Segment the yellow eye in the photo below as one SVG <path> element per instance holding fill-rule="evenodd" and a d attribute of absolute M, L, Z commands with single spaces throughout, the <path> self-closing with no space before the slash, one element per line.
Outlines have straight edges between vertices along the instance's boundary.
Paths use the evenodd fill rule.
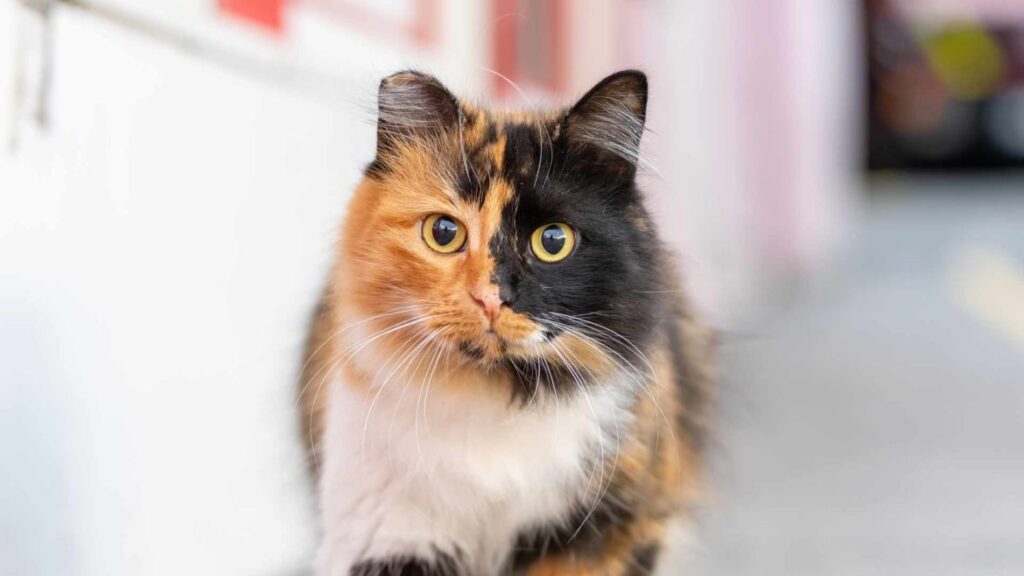
<path fill-rule="evenodd" d="M 466 238 L 466 231 L 464 226 L 454 218 L 443 214 L 432 214 L 425 219 L 422 226 L 422 236 L 426 244 L 435 251 L 444 254 L 449 254 L 459 251 L 464 245 Z"/>
<path fill-rule="evenodd" d="M 574 232 L 571 227 L 563 223 L 551 223 L 537 228 L 531 235 L 531 247 L 534 254 L 539 260 L 548 263 L 558 262 L 568 257 L 573 250 L 576 241 Z"/>

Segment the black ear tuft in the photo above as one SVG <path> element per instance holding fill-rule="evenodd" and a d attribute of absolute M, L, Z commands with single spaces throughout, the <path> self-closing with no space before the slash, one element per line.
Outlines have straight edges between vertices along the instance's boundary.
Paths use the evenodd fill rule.
<path fill-rule="evenodd" d="M 648 92 L 647 78 L 644 73 L 636 70 L 626 70 L 612 74 L 601 81 L 583 96 L 570 110 L 563 121 L 564 134 L 573 148 L 582 149 L 595 156 L 595 161 L 623 174 L 633 174 L 640 159 L 639 149 L 645 123 Z"/>
<path fill-rule="evenodd" d="M 459 105 L 457 100 L 440 81 L 432 76 L 414 71 L 403 71 L 384 78 L 380 84 L 378 95 L 378 152 L 393 145 L 396 139 L 407 139 L 420 135 L 438 132 L 455 125 L 459 118 Z"/>

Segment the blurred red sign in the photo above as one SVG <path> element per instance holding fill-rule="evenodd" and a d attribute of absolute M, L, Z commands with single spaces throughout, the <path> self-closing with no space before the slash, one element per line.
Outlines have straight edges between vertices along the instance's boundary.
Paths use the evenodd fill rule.
<path fill-rule="evenodd" d="M 218 0 L 218 6 L 223 12 L 256 24 L 268 30 L 278 33 L 283 32 L 283 11 L 286 0 Z"/>

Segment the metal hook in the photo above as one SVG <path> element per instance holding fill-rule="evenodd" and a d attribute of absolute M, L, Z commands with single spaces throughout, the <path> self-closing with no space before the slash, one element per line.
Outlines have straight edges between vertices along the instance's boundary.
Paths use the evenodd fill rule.
<path fill-rule="evenodd" d="M 15 49 L 13 93 L 10 121 L 9 147 L 12 152 L 17 149 L 23 118 L 32 118 L 37 126 L 43 131 L 48 127 L 50 118 L 48 105 L 52 68 L 52 17 L 53 0 L 22 0 L 18 3 L 16 18 L 17 36 Z"/>

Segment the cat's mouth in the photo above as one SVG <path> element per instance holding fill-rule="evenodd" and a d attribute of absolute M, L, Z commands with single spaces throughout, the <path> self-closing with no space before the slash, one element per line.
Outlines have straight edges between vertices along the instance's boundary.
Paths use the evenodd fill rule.
<path fill-rule="evenodd" d="M 454 352 L 462 357 L 463 361 L 486 369 L 510 359 L 526 360 L 544 353 L 538 346 L 550 341 L 549 330 L 547 326 L 531 316 L 503 307 L 496 318 L 489 319 L 477 309 L 458 308 L 453 312 L 444 309 L 431 311 L 440 318 L 427 328 L 440 330 L 446 340 L 454 345 Z"/>

